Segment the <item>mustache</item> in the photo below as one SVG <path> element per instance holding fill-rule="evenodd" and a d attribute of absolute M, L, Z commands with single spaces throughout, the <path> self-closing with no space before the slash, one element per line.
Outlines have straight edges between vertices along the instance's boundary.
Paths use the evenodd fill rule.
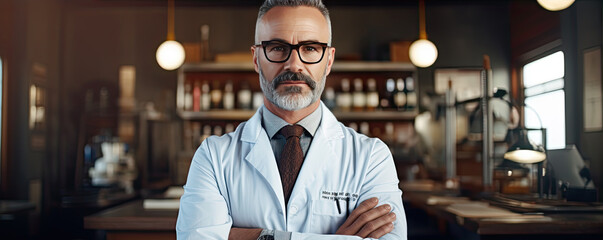
<path fill-rule="evenodd" d="M 284 82 L 287 81 L 302 81 L 305 83 L 313 90 L 316 88 L 317 83 L 309 76 L 302 73 L 297 73 L 288 71 L 278 75 L 272 82 L 274 89 L 275 89 Z"/>

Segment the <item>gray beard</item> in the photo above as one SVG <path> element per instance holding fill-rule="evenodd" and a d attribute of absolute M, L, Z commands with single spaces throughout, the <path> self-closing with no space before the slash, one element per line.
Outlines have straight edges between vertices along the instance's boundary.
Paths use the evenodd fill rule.
<path fill-rule="evenodd" d="M 284 93 L 279 93 L 272 82 L 268 82 L 264 76 L 258 60 L 258 65 L 261 89 L 269 102 L 284 110 L 291 111 L 299 110 L 307 107 L 319 100 L 324 89 L 326 78 L 326 69 L 320 82 L 316 82 L 316 87 L 309 92 L 305 94 L 302 92 L 302 88 L 298 86 L 289 86 L 284 88 Z"/>

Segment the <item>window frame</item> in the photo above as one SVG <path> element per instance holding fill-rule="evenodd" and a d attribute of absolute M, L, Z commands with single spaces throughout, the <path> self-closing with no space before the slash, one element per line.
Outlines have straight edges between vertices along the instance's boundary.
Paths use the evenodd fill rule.
<path fill-rule="evenodd" d="M 567 133 L 568 126 L 567 111 L 567 64 L 567 55 L 560 39 L 559 39 L 543 45 L 542 46 L 527 52 L 518 58 L 516 68 L 519 88 L 514 99 L 519 104 L 520 120 L 520 125 L 525 126 L 525 116 L 526 110 L 525 103 L 526 98 L 525 93 L 526 88 L 524 82 L 524 77 L 523 68 L 528 64 L 532 62 L 548 56 L 560 51 L 564 54 L 564 71 L 563 82 L 564 86 L 559 89 L 564 91 L 564 106 L 566 110 L 564 113 L 564 119 L 565 129 L 564 133 L 565 139 L 565 145 L 567 145 L 568 134 Z M 549 92 L 533 95 L 532 97 L 553 92 L 555 91 L 547 91 Z M 547 146 L 543 146 L 547 151 L 550 150 Z M 528 109 L 527 111 L 535 111 L 535 109 Z M 534 85 L 533 87 L 538 85 Z"/>
<path fill-rule="evenodd" d="M 8 87 L 7 80 L 7 63 L 6 59 L 0 54 L 0 196 L 3 196 L 6 191 L 8 187 L 8 157 L 7 148 L 8 144 L 7 137 L 8 137 L 7 132 L 7 98 L 8 100 L 7 91 Z"/>

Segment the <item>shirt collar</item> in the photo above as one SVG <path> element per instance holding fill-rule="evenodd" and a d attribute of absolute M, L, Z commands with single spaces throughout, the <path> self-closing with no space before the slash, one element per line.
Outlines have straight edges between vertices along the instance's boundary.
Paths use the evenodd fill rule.
<path fill-rule="evenodd" d="M 269 138 L 273 138 L 276 133 L 283 127 L 290 124 L 284 120 L 277 116 L 271 112 L 264 106 L 262 106 L 262 122 L 267 133 Z M 322 117 L 322 109 L 323 108 L 319 107 L 309 115 L 302 119 L 297 124 L 303 127 L 313 138 L 320 124 Z"/>

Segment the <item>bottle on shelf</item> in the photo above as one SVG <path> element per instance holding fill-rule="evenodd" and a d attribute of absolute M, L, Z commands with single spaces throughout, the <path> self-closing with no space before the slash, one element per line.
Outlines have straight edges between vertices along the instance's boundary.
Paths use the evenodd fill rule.
<path fill-rule="evenodd" d="M 366 101 L 367 97 L 364 91 L 363 90 L 363 83 L 362 79 L 358 78 L 354 78 L 354 86 L 353 101 L 352 99 L 353 105 L 353 110 L 356 111 L 362 111 L 365 109 L 366 105 Z"/>
<path fill-rule="evenodd" d="M 251 105 L 252 99 L 252 93 L 250 89 L 249 85 L 247 81 L 243 81 L 237 94 L 238 108 L 248 110 L 246 109 L 251 109 L 252 103 Z"/>
<path fill-rule="evenodd" d="M 390 152 L 393 152 L 394 148 L 395 141 L 394 138 L 394 126 L 393 122 L 387 122 L 385 125 L 385 134 L 382 138 L 382 139 L 386 145 L 388 145 Z"/>
<path fill-rule="evenodd" d="M 207 138 L 211 136 L 212 132 L 212 130 L 211 125 L 207 124 L 204 126 L 203 127 L 203 131 L 200 138 L 199 139 L 199 145 Z"/>
<path fill-rule="evenodd" d="M 405 110 L 406 100 L 406 95 L 404 91 L 405 86 L 404 81 L 401 77 L 396 80 L 396 88 L 395 92 L 394 97 L 395 106 L 397 110 L 401 111 Z"/>
<path fill-rule="evenodd" d="M 257 109 L 263 105 L 264 97 L 263 93 L 261 92 L 255 92 L 254 91 L 252 100 L 253 108 L 253 109 Z"/>
<path fill-rule="evenodd" d="M 406 83 L 406 93 L 407 97 L 406 110 L 414 110 L 417 106 L 417 94 L 415 90 L 415 86 L 413 77 L 410 76 L 405 79 Z"/>
<path fill-rule="evenodd" d="M 184 87 L 185 92 L 184 93 L 184 110 L 186 111 L 190 111 L 192 110 L 193 100 L 192 90 L 191 83 L 189 82 L 187 82 Z"/>
<path fill-rule="evenodd" d="M 196 146 L 198 139 L 194 137 L 200 135 L 193 132 L 195 127 L 192 122 L 188 121 L 184 121 L 183 124 L 182 142 L 183 148 L 186 151 L 193 151 L 197 145 Z"/>
<path fill-rule="evenodd" d="M 367 81 L 367 85 L 368 91 L 366 95 L 366 107 L 368 111 L 375 111 L 379 106 L 379 94 L 377 90 L 376 84 L 376 80 L 373 78 L 369 78 Z"/>
<path fill-rule="evenodd" d="M 102 87 L 99 92 L 99 111 L 101 115 L 104 115 L 108 113 L 109 107 L 109 91 L 106 87 Z M 189 93 L 190 91 L 190 84 L 189 86 Z"/>
<path fill-rule="evenodd" d="M 198 148 L 200 144 L 199 140 L 201 136 L 201 123 L 199 122 L 191 122 L 191 130 L 186 132 L 191 132 L 192 134 L 192 138 L 190 138 L 191 143 L 192 145 L 192 149 L 194 149 Z"/>
<path fill-rule="evenodd" d="M 220 136 L 224 135 L 223 134 L 223 130 L 222 126 L 218 125 L 216 125 L 215 127 L 214 125 L 214 130 L 213 135 Z"/>
<path fill-rule="evenodd" d="M 336 99 L 337 99 L 337 104 L 338 108 L 342 111 L 350 111 L 352 106 L 352 96 L 350 92 L 350 84 L 349 79 L 345 78 L 344 77 L 341 81 L 341 86 L 342 90 L 338 95 Z"/>
<path fill-rule="evenodd" d="M 323 101 L 326 106 L 331 110 L 332 110 L 336 107 L 335 92 L 333 88 L 331 87 L 326 87 L 325 90 L 323 97 Z"/>
<path fill-rule="evenodd" d="M 192 110 L 196 112 L 200 111 L 201 97 L 201 88 L 198 81 L 195 80 L 193 86 L 193 92 L 192 97 L 193 95 L 192 106 Z"/>
<path fill-rule="evenodd" d="M 207 81 L 204 81 L 201 88 L 200 107 L 200 108 L 202 111 L 206 111 L 210 110 L 211 104 L 210 86 L 209 85 Z"/>
<path fill-rule="evenodd" d="M 392 78 L 390 78 L 386 80 L 386 91 L 385 95 L 381 100 L 380 105 L 382 109 L 390 109 L 395 108 L 395 105 L 394 96 L 396 86 L 395 85 L 395 80 Z"/>
<path fill-rule="evenodd" d="M 201 31 L 201 60 L 204 61 L 210 61 L 211 59 L 211 54 L 209 48 L 209 25 L 202 25 L 200 29 Z"/>
<path fill-rule="evenodd" d="M 367 136 L 370 136 L 370 127 L 368 122 L 361 122 L 360 125 L 360 133 L 361 133 Z"/>
<path fill-rule="evenodd" d="M 214 80 L 213 82 L 213 86 L 210 92 L 211 98 L 211 108 L 214 109 L 221 109 L 222 107 L 222 92 L 219 81 Z"/>
<path fill-rule="evenodd" d="M 225 88 L 224 90 L 222 104 L 223 102 L 223 109 L 227 110 L 231 110 L 234 109 L 235 105 L 235 97 L 233 89 L 233 84 L 231 80 L 230 80 L 225 84 Z"/>
<path fill-rule="evenodd" d="M 235 129 L 235 127 L 233 123 L 227 123 L 225 126 L 224 132 L 227 133 L 233 132 Z"/>

